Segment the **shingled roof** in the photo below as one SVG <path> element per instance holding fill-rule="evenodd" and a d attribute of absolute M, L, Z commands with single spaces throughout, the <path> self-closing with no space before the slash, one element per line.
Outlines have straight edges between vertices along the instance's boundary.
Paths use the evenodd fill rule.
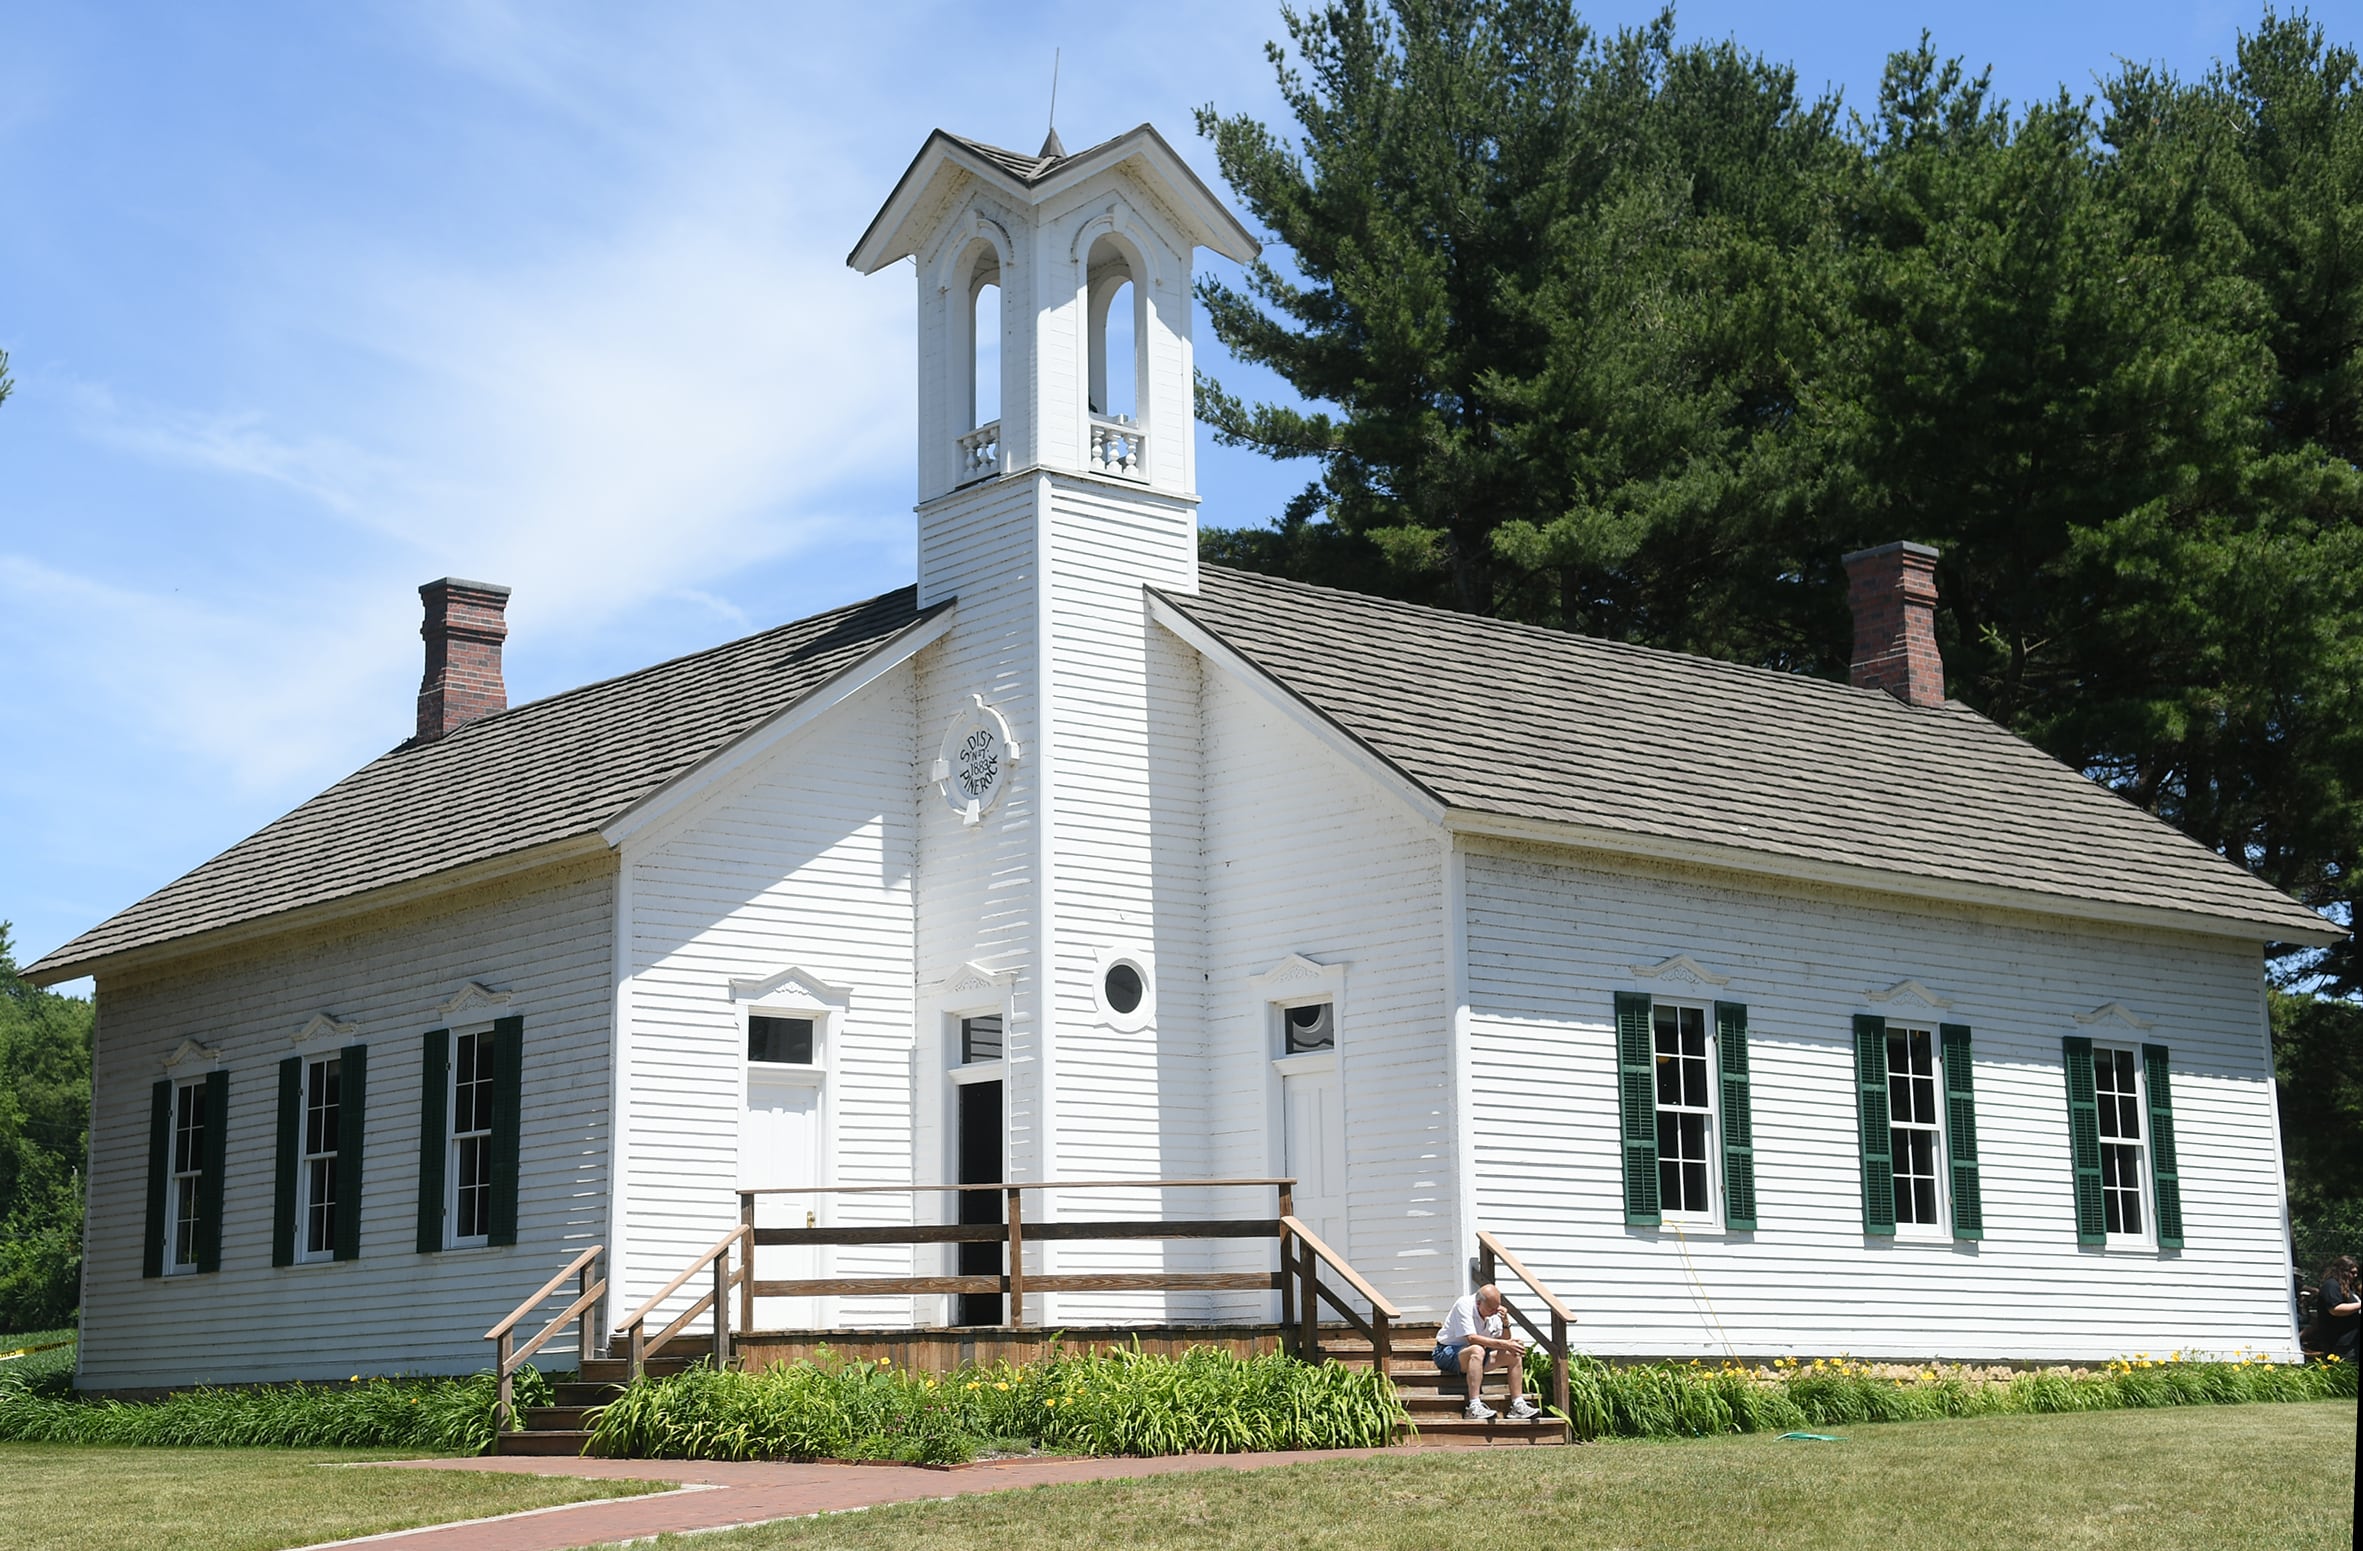
<path fill-rule="evenodd" d="M 1963 706 L 1910 707 L 1880 691 L 1207 567 L 1197 595 L 1158 595 L 1446 808 L 1574 825 L 1618 835 L 1859 869 L 2253 924 L 2262 936 L 2323 940 L 2330 924 L 2254 876 Z"/>
<path fill-rule="evenodd" d="M 399 746 L 219 855 L 28 967 L 27 977 L 54 982 L 103 957 L 343 899 L 596 831 L 670 781 L 851 669 L 923 618 L 908 588 L 470 722 L 440 740 Z"/>

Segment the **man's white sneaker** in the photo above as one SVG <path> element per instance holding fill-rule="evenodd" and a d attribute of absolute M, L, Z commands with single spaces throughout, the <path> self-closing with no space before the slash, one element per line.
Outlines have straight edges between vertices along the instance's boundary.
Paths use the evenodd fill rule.
<path fill-rule="evenodd" d="M 1464 1414 L 1469 1420 L 1490 1421 L 1496 1419 L 1498 1413 L 1478 1399 L 1471 1399 L 1465 1407 Z"/>
<path fill-rule="evenodd" d="M 1540 1414 L 1539 1410 L 1527 1397 L 1521 1396 L 1511 1402 L 1508 1413 L 1511 1418 L 1521 1420 L 1532 1419 Z"/>

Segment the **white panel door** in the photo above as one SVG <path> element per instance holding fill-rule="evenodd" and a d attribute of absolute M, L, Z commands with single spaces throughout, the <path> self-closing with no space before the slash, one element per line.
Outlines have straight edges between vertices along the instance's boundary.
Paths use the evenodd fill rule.
<path fill-rule="evenodd" d="M 822 1183 L 821 1090 L 817 1074 L 749 1067 L 747 1101 L 741 1125 L 739 1183 L 741 1189 L 775 1190 L 785 1186 L 816 1186 Z M 827 1256 L 818 1248 L 773 1246 L 757 1250 L 755 1263 L 762 1281 L 825 1277 Z M 757 1227 L 802 1227 L 819 1225 L 823 1196 L 794 1192 L 757 1196 Z M 759 1298 L 755 1305 L 755 1327 L 760 1330 L 809 1329 L 824 1323 L 819 1298 Z"/>
<path fill-rule="evenodd" d="M 1294 1196 L 1295 1214 L 1339 1256 L 1349 1256 L 1346 1203 L 1346 1166 L 1341 1090 L 1334 1064 L 1288 1072 L 1282 1079 L 1285 1126 L 1285 1172 L 1295 1178 Z"/>

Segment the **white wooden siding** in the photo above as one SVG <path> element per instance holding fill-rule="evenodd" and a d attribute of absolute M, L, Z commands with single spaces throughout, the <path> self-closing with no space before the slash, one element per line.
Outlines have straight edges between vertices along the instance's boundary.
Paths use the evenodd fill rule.
<path fill-rule="evenodd" d="M 386 913 L 288 944 L 267 945 L 137 977 L 102 977 L 79 1382 L 100 1389 L 404 1372 L 469 1373 L 490 1364 L 483 1332 L 606 1230 L 611 864 L 599 859 L 496 884 L 459 902 Z M 446 1022 L 434 1007 L 472 979 L 511 996 L 503 1007 L 472 1010 L 469 1019 L 512 1014 L 525 1019 L 517 1245 L 416 1253 L 421 1036 Z M 358 1027 L 340 1041 L 369 1047 L 359 1259 L 273 1268 L 278 1062 L 295 1051 L 291 1038 L 322 1010 Z M 141 1276 L 151 1087 L 184 1037 L 218 1050 L 228 1081 L 221 1270 L 153 1280 Z M 543 1349 L 559 1365 L 572 1365 L 570 1335 Z"/>
<path fill-rule="evenodd" d="M 891 672 L 671 825 L 626 845 L 630 908 L 627 1065 L 631 1099 L 625 1170 L 623 1275 L 611 1318 L 627 1315 L 738 1219 L 738 1143 L 746 1074 L 745 1011 L 730 982 L 764 980 L 791 968 L 846 993 L 844 1010 L 824 1037 L 823 1182 L 840 1185 L 908 1183 L 911 1174 L 912 918 L 911 673 Z M 907 1221 L 908 1201 L 897 1195 L 847 1195 L 821 1208 L 843 1224 Z M 839 1275 L 907 1270 L 909 1252 L 837 1249 L 832 1264 Z M 844 1300 L 829 1314 L 870 1325 L 903 1312 L 908 1300 Z M 693 1285 L 678 1300 L 684 1307 L 703 1290 Z"/>
<path fill-rule="evenodd" d="M 1054 1174 L 1068 1178 L 1196 1178 L 1215 1172 L 1206 1143 L 1203 1025 L 1204 917 L 1199 869 L 1201 778 L 1196 655 L 1148 622 L 1142 586 L 1194 587 L 1196 526 L 1190 505 L 1090 479 L 1052 479 L 1047 566 L 1046 760 L 1055 849 L 1048 914 L 1052 952 L 1052 1108 L 1057 1128 Z M 1048 1245 L 1044 1265 L 1069 1274 L 1160 1265 L 1189 1270 L 1204 1262 L 1204 1245 L 1133 1242 Z M 1110 952 L 1143 950 L 1154 963 L 1155 1019 L 1137 1032 L 1112 1027 L 1099 1008 L 1099 984 Z M 1196 1303 L 1149 1294 L 1068 1295 L 1045 1299 L 1046 1320 L 1181 1316 Z M 1121 1190 L 1093 1195 L 1059 1193 L 1047 1205 L 1053 1217 L 1194 1215 L 1204 1203 Z"/>
<path fill-rule="evenodd" d="M 1462 1290 L 1453 1209 L 1455 1190 L 1442 850 L 1437 833 L 1300 727 L 1219 671 L 1204 673 L 1207 776 L 1205 863 L 1208 931 L 1208 1144 L 1226 1173 L 1280 1172 L 1283 1156 L 1268 993 L 1249 982 L 1292 954 L 1348 968 L 1337 1042 L 1347 1140 L 1350 1261 L 1409 1315 L 1435 1315 Z"/>
<path fill-rule="evenodd" d="M 2098 928 L 1808 889 L 1778 892 L 1701 874 L 1582 863 L 1550 853 L 1479 844 L 1467 858 L 1477 1212 L 1578 1310 L 1582 1344 L 1601 1353 L 2103 1358 L 2121 1353 L 2256 1350 L 2289 1357 L 2294 1345 L 2270 1070 L 2260 1012 L 2258 951 L 2212 939 Z M 1759 1226 L 1752 1234 L 1629 1228 L 1623 1224 L 1612 1009 L 1616 991 L 1747 1005 Z M 1972 1027 L 1985 1237 L 1975 1244 L 1863 1235 L 1850 1020 L 1859 1012 Z M 2079 1250 L 2075 1238 L 2060 1040 L 2073 1035 L 2170 1047 L 2187 1248 L 2179 1252 Z M 1730 981 L 1719 986 L 1632 973 L 1683 952 Z M 2148 1031 L 2075 1019 L 2113 1001 L 2156 1021 Z M 1867 999 L 1909 978 L 1929 988 L 1951 1008 Z"/>

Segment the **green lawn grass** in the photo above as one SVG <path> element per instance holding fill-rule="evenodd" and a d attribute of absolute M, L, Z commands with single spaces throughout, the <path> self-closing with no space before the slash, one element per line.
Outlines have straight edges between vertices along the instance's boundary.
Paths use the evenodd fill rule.
<path fill-rule="evenodd" d="M 1149 1480 L 1031 1489 L 661 1542 L 702 1551 L 827 1547 L 856 1551 L 961 1551 L 965 1548 L 1337 1548 L 1341 1551 L 1431 1551 L 1435 1548 L 1549 1547 L 1556 1551 L 1898 1551 L 1902 1548 L 1983 1551 L 2268 1547 L 2275 1551 L 2343 1551 L 2351 1545 L 2355 1406 L 2338 1402 L 1994 1417 L 1849 1428 L 1842 1443 L 1784 1442 L 1769 1436 L 1425 1453 L 1242 1473 L 1221 1470 Z"/>
<path fill-rule="evenodd" d="M 164 1449 L 0 1443 L 0 1545 L 11 1551 L 112 1551 L 167 1544 L 177 1551 L 270 1551 L 328 1540 L 661 1489 L 661 1483 L 429 1471 L 336 1468 L 354 1462 L 399 1457 L 380 1452 L 272 1449 Z"/>

